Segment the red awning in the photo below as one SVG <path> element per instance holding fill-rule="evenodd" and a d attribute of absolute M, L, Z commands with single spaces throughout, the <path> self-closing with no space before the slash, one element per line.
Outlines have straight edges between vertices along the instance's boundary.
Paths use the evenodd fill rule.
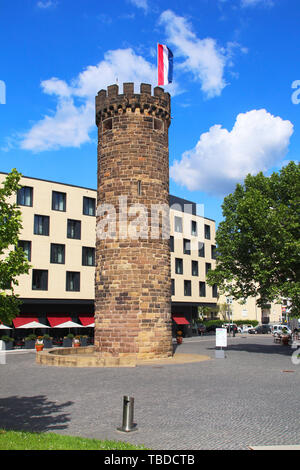
<path fill-rule="evenodd" d="M 30 323 L 34 321 L 39 322 L 38 317 L 25 317 L 19 316 L 13 319 L 13 323 L 15 328 L 20 327 L 29 323 Z"/>
<path fill-rule="evenodd" d="M 173 315 L 172 317 L 175 322 L 179 325 L 189 324 L 189 323 L 185 317 L 181 316 Z"/>
<path fill-rule="evenodd" d="M 83 315 L 78 317 L 83 326 L 87 326 L 93 323 L 94 323 L 94 316 L 92 315 Z"/>
<path fill-rule="evenodd" d="M 59 325 L 68 321 L 71 321 L 71 317 L 69 316 L 55 316 L 50 315 L 46 317 L 48 318 L 47 319 L 50 325 L 50 326 L 54 328 L 55 326 Z"/>

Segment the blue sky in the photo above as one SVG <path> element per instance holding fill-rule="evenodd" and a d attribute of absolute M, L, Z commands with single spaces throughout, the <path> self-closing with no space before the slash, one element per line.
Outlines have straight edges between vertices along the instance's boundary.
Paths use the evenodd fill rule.
<path fill-rule="evenodd" d="M 300 12 L 299 0 L 200 0 L 194 1 L 172 0 L 116 0 L 109 2 L 90 0 L 0 0 L 0 75 L 2 94 L 0 88 L 0 171 L 9 172 L 14 166 L 25 175 L 96 188 L 96 127 L 94 123 L 94 97 L 99 90 L 115 82 L 135 81 L 137 91 L 140 82 L 156 84 L 156 42 L 168 45 L 174 55 L 174 82 L 164 88 L 172 94 L 172 122 L 169 133 L 170 155 L 170 193 L 204 205 L 204 215 L 219 222 L 222 218 L 221 205 L 224 197 L 249 173 L 277 171 L 290 160 L 297 160 L 300 146 L 300 95 L 297 91 L 300 85 L 294 82 L 300 79 L 299 52 L 300 48 L 299 29 Z M 3 98 L 3 82 L 6 87 L 5 105 Z"/>

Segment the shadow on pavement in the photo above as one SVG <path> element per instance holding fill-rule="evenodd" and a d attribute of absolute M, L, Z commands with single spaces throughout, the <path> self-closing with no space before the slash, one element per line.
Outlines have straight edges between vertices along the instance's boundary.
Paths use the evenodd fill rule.
<path fill-rule="evenodd" d="M 291 347 L 279 344 L 271 343 L 273 344 L 245 343 L 240 342 L 236 344 L 228 344 L 227 351 L 240 351 L 259 354 L 278 354 L 287 356 L 291 356 L 294 351 Z M 216 348 L 214 348 L 207 348 L 212 350 Z"/>
<path fill-rule="evenodd" d="M 59 430 L 67 428 L 67 424 L 70 420 L 69 415 L 63 411 L 68 407 L 74 403 L 69 401 L 62 404 L 58 404 L 48 400 L 47 396 L 39 395 L 27 397 L 13 396 L 0 399 L 0 429 L 23 431 L 42 432 Z"/>

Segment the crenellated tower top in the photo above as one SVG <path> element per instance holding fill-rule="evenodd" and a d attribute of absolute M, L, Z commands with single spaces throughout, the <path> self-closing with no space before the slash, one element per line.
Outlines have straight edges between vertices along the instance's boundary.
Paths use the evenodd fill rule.
<path fill-rule="evenodd" d="M 117 84 L 108 86 L 107 91 L 101 89 L 96 97 L 96 125 L 98 126 L 101 121 L 107 118 L 112 117 L 121 113 L 126 113 L 129 108 L 133 113 L 137 109 L 139 109 L 141 113 L 158 117 L 166 121 L 169 127 L 171 116 L 170 101 L 170 94 L 166 92 L 160 87 L 155 87 L 153 91 L 153 96 L 151 93 L 151 85 L 143 83 L 140 86 L 140 94 L 134 94 L 134 83 L 123 83 L 123 94 L 119 94 L 119 88 Z"/>

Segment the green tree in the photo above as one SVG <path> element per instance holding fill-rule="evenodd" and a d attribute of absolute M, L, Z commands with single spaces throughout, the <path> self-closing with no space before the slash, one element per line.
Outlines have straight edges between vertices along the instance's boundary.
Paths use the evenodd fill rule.
<path fill-rule="evenodd" d="M 224 199 L 222 207 L 224 219 L 220 224 L 216 233 L 217 253 L 217 268 L 208 272 L 207 281 L 210 285 L 217 284 L 221 292 L 232 296 L 236 299 L 246 298 L 250 296 L 258 296 L 258 305 L 262 306 L 272 301 L 280 300 L 281 297 L 288 297 L 292 303 L 292 315 L 300 317 L 300 243 L 299 239 L 300 227 L 300 166 L 294 162 L 290 162 L 286 167 L 266 178 L 261 172 L 254 176 L 249 174 L 245 179 L 243 185 L 238 184 L 234 192 Z"/>
<path fill-rule="evenodd" d="M 12 320 L 19 312 L 20 301 L 14 293 L 14 288 L 18 283 L 17 277 L 21 274 L 28 273 L 30 266 L 22 248 L 18 247 L 18 241 L 20 230 L 22 229 L 21 212 L 15 201 L 15 195 L 20 187 L 19 183 L 21 176 L 15 168 L 7 176 L 4 182 L 0 188 L 0 321 L 4 323 L 11 323 Z"/>

